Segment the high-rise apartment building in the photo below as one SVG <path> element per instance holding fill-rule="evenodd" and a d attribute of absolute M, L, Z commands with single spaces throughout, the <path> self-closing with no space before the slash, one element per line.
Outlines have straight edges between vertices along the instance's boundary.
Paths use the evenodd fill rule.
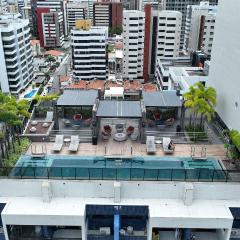
<path fill-rule="evenodd" d="M 136 79 L 143 78 L 143 70 L 144 50 L 144 46 L 145 14 L 144 12 L 135 10 L 124 10 L 123 13 L 123 55 L 124 53 L 123 60 L 124 58 L 123 65 L 123 79 Z"/>
<path fill-rule="evenodd" d="M 185 26 L 186 22 L 187 12 L 187 6 L 190 5 L 195 5 L 200 3 L 202 1 L 200 0 L 164 0 L 165 1 L 164 5 L 165 3 L 166 10 L 171 10 L 178 11 L 182 13 L 182 20 L 181 37 L 181 49 L 183 49 L 184 41 Z M 209 0 L 210 5 L 217 5 L 218 1 L 219 0 Z"/>
<path fill-rule="evenodd" d="M 63 14 L 61 11 L 57 12 L 59 11 L 50 12 L 48 8 L 37 8 L 36 13 L 37 11 L 38 23 L 38 29 L 41 47 L 48 48 L 60 47 L 63 46 L 64 41 L 63 20 Z"/>
<path fill-rule="evenodd" d="M 93 21 L 95 26 L 106 26 L 112 28 L 112 29 L 117 28 L 121 28 L 122 26 L 122 18 L 123 6 L 121 2 L 109 1 L 100 1 L 93 4 Z"/>
<path fill-rule="evenodd" d="M 16 16 L 12 14 L 0 15 L 0 66 L 1 76 L 0 80 L 1 90 L 5 93 L 11 93 L 17 95 L 23 90 L 32 82 L 33 78 L 33 70 L 32 59 L 33 61 L 32 50 L 30 44 L 30 29 L 28 24 L 28 20 L 20 19 Z"/>
<path fill-rule="evenodd" d="M 209 55 L 211 55 L 211 51 L 213 42 L 214 34 L 215 22 L 217 9 L 217 5 L 213 6 L 210 6 L 208 1 L 204 1 L 197 5 L 189 5 L 187 9 L 187 14 L 185 30 L 184 41 L 184 50 L 186 53 L 190 53 L 194 51 L 200 50 L 204 52 Z"/>
<path fill-rule="evenodd" d="M 231 1 L 222 1 L 219 5 L 216 22 L 212 52 L 210 71 L 210 84 L 216 89 L 217 95 L 217 105 L 216 110 L 219 116 L 227 127 L 230 129 L 235 129 L 240 131 L 240 95 L 239 72 L 239 65 L 240 53 L 239 49 L 240 31 L 236 31 L 239 27 L 240 17 L 239 13 L 240 5 L 240 0 L 233 0 Z"/>
<path fill-rule="evenodd" d="M 69 34 L 72 28 L 73 29 L 75 26 L 77 20 L 86 19 L 88 18 L 88 13 L 87 8 L 88 10 L 87 4 L 86 2 L 80 3 L 82 2 L 69 2 L 71 3 L 67 3 L 67 20 L 68 30 Z"/>
<path fill-rule="evenodd" d="M 39 38 L 42 47 L 58 47 L 62 46 L 62 39 L 67 36 L 68 33 L 66 17 L 66 0 L 32 0 L 31 3 L 34 31 L 35 29 L 34 35 Z"/>
<path fill-rule="evenodd" d="M 107 48 L 108 28 L 100 26 L 91 26 L 91 20 L 79 20 L 76 22 L 76 26 L 71 32 L 72 57 L 73 69 L 73 75 L 75 80 L 92 80 L 96 79 L 101 80 L 106 80 L 107 76 Z"/>
<path fill-rule="evenodd" d="M 177 11 L 172 11 L 164 10 L 159 12 L 158 17 L 158 28 L 157 49 L 157 56 L 161 59 L 168 58 L 175 58 L 179 56 L 180 46 L 181 25 L 182 19 L 182 15 L 181 13 Z"/>

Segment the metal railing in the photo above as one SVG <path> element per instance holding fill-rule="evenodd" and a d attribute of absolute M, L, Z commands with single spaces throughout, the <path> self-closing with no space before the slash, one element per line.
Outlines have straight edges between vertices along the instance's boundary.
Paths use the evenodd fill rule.
<path fill-rule="evenodd" d="M 81 180 L 108 180 L 131 181 L 179 181 L 202 182 L 240 182 L 240 171 L 232 170 L 220 170 L 203 168 L 195 169 L 157 169 L 135 168 L 123 168 L 122 169 L 120 165 L 119 168 L 88 168 L 66 167 L 15 167 L 11 168 L 1 167 L 0 170 L 0 178 L 19 179 L 58 179 Z"/>
<path fill-rule="evenodd" d="M 203 132 L 174 132 L 164 131 L 150 130 L 146 130 L 145 133 L 146 136 L 155 136 L 156 139 L 161 139 L 164 137 L 169 137 L 173 139 L 176 143 L 210 143 L 214 142 L 214 138 L 215 138 L 212 132 L 211 131 Z"/>

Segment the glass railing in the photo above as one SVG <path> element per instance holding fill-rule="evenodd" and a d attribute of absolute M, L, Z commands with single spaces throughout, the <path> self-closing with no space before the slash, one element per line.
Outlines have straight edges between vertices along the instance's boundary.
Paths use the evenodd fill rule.
<path fill-rule="evenodd" d="M 240 171 L 226 170 L 219 170 L 203 168 L 199 169 L 158 169 L 136 168 L 89 168 L 67 167 L 59 167 L 29 166 L 24 167 L 16 167 L 10 168 L 0 167 L 0 178 L 21 179 L 59 179 L 82 180 L 108 180 L 131 181 L 179 181 L 202 182 L 240 182 Z"/>

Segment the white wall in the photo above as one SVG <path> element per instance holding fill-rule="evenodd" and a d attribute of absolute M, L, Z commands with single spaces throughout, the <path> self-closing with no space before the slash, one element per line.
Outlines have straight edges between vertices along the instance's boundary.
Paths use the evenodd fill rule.
<path fill-rule="evenodd" d="M 240 0 L 220 0 L 216 22 L 212 53 L 212 58 L 210 70 L 210 85 L 216 88 L 217 94 L 217 107 L 216 109 L 219 115 L 228 127 L 229 128 L 240 130 L 240 73 L 239 69 L 240 63 L 240 32 L 239 30 L 240 16 L 239 12 L 240 8 Z"/>

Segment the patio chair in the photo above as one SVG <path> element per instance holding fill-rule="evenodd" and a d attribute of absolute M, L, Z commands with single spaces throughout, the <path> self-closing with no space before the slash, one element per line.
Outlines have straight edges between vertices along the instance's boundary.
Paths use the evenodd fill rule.
<path fill-rule="evenodd" d="M 107 133 L 104 131 L 101 132 L 102 138 L 104 140 L 108 140 L 110 138 L 111 134 Z"/>
<path fill-rule="evenodd" d="M 155 154 L 156 152 L 155 137 L 153 136 L 147 136 L 146 142 L 147 152 L 149 154 Z"/>
<path fill-rule="evenodd" d="M 72 137 L 71 135 L 71 140 L 68 150 L 71 152 L 77 152 L 78 151 L 79 143 L 79 136 L 77 135 L 73 135 Z"/>
<path fill-rule="evenodd" d="M 175 149 L 175 148 L 170 146 L 171 142 L 171 138 L 167 137 L 163 137 L 162 146 L 163 144 L 163 149 L 164 153 L 173 153 Z"/>
<path fill-rule="evenodd" d="M 60 152 L 62 148 L 64 139 L 64 136 L 62 135 L 56 135 L 55 142 L 53 146 L 53 151 L 58 152 Z"/>
<path fill-rule="evenodd" d="M 127 129 L 127 133 L 130 137 L 131 134 L 133 134 L 135 128 L 133 126 L 129 126 Z"/>
<path fill-rule="evenodd" d="M 130 135 L 130 139 L 134 141 L 136 141 L 138 138 L 139 134 L 138 130 L 134 129 L 133 133 Z"/>
<path fill-rule="evenodd" d="M 104 132 L 111 135 L 112 129 L 110 125 L 105 125 L 103 128 Z"/>
<path fill-rule="evenodd" d="M 166 120 L 165 120 L 164 124 L 168 127 L 174 126 L 173 125 L 175 121 L 175 119 L 174 118 L 170 118 Z"/>
<path fill-rule="evenodd" d="M 53 120 L 53 112 L 52 111 L 48 111 L 46 115 L 45 122 L 52 122 Z"/>

